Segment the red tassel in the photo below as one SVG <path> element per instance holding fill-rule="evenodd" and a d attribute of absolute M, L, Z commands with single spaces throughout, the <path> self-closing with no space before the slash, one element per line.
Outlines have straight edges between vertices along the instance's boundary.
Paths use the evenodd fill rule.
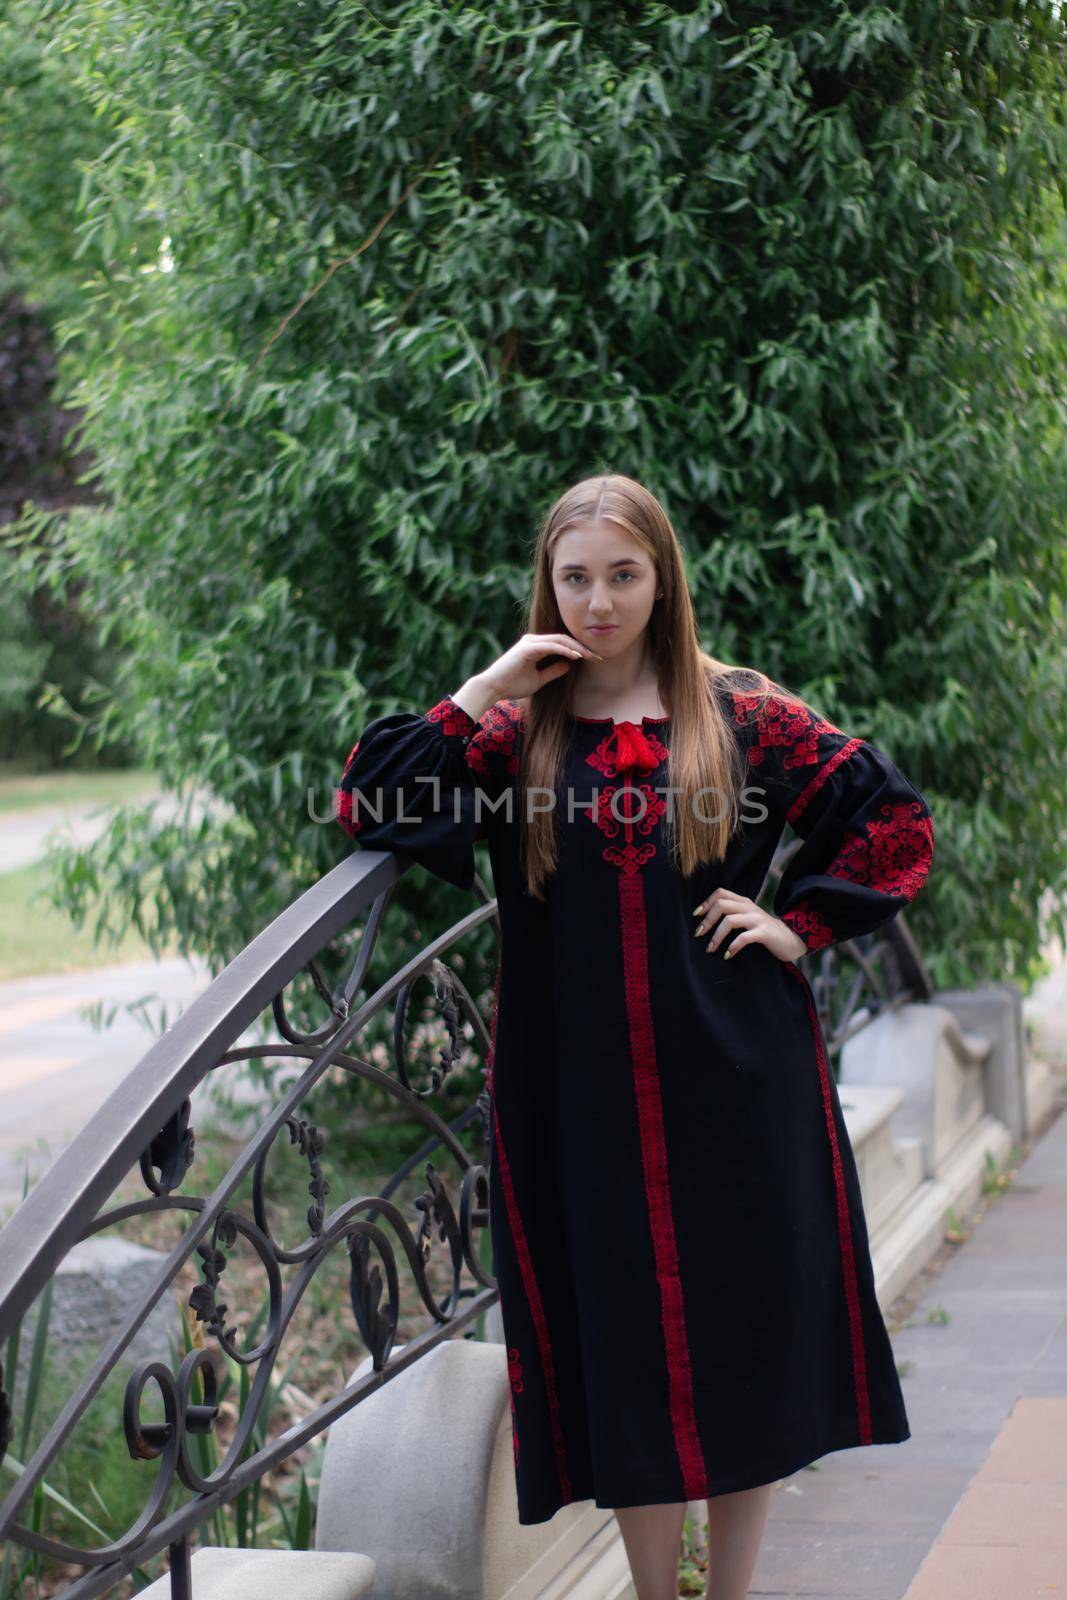
<path fill-rule="evenodd" d="M 642 729 L 631 721 L 624 721 L 616 725 L 615 734 L 617 771 L 652 771 L 659 765 L 658 757 L 652 749 Z"/>

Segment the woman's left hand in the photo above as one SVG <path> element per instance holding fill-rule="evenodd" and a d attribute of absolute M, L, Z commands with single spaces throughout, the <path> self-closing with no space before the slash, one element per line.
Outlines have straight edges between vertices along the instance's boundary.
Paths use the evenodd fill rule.
<path fill-rule="evenodd" d="M 701 936 L 714 925 L 715 931 L 707 947 L 708 952 L 715 950 L 734 931 L 734 935 L 723 959 L 729 959 L 746 946 L 755 943 L 763 944 L 781 961 L 791 961 L 806 953 L 808 948 L 802 937 L 779 918 L 756 905 L 754 900 L 719 886 L 695 908 L 694 914 L 703 913 L 693 936 Z"/>

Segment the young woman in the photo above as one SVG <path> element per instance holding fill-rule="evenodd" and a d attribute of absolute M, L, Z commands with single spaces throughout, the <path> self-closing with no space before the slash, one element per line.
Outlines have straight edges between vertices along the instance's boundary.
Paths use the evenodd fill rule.
<path fill-rule="evenodd" d="M 921 889 L 932 858 L 932 817 L 923 796 L 876 746 L 843 731 L 761 673 L 732 667 L 701 650 L 680 547 L 662 506 L 639 482 L 611 474 L 575 483 L 551 508 L 537 538 L 527 632 L 499 658 L 422 714 L 395 711 L 370 723 L 347 760 L 336 799 L 341 826 L 367 848 L 399 850 L 461 888 L 473 885 L 475 840 L 488 841 L 502 928 L 488 1088 L 492 1102 L 491 1231 L 508 1358 L 519 1522 L 544 1522 L 566 1503 L 591 1499 L 617 1512 L 640 1600 L 674 1599 L 685 1503 L 708 1500 L 711 1600 L 745 1597 L 775 1482 L 834 1450 L 907 1440 L 910 1431 L 889 1339 L 877 1300 L 857 1172 L 811 990 L 795 959 L 886 923 Z M 786 821 L 801 837 L 768 911 L 755 903 Z"/>

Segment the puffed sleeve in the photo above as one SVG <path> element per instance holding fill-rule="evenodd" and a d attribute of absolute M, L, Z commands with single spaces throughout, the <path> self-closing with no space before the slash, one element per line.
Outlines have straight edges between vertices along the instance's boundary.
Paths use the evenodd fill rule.
<path fill-rule="evenodd" d="M 364 848 L 400 851 L 446 881 L 466 890 L 473 886 L 475 872 L 474 846 L 506 811 L 510 778 L 519 770 L 517 702 L 497 702 L 479 723 L 448 695 L 423 713 L 394 711 L 369 722 L 349 754 L 333 802 L 339 826 Z"/>
<path fill-rule="evenodd" d="M 871 931 L 886 923 L 915 898 L 929 874 L 933 851 L 933 817 L 925 798 L 883 751 L 863 738 L 849 736 L 797 698 L 777 694 L 764 699 L 740 696 L 741 709 L 752 727 L 748 753 L 749 782 L 767 788 L 766 804 L 799 834 L 803 842 L 788 861 L 774 894 L 773 912 L 797 932 L 812 952 Z"/>

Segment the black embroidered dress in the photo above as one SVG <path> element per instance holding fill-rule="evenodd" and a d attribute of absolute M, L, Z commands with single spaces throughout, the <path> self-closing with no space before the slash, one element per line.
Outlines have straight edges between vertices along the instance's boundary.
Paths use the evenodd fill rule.
<path fill-rule="evenodd" d="M 858 1175 L 810 986 L 798 967 L 754 943 L 726 961 L 731 936 L 709 955 L 692 910 L 719 884 L 756 899 L 787 820 L 803 840 L 778 885 L 773 908 L 814 950 L 885 924 L 921 889 L 932 857 L 932 816 L 923 796 L 876 746 L 842 732 L 797 699 L 758 700 L 730 677 L 715 688 L 747 758 L 751 803 L 725 857 L 685 878 L 670 864 L 663 838 L 670 719 L 624 722 L 573 717 L 555 814 L 560 862 L 542 905 L 527 893 L 520 866 L 518 773 L 524 709 L 519 701 L 498 701 L 478 724 L 448 696 L 423 714 L 393 712 L 370 723 L 348 758 L 336 798 L 340 825 L 366 848 L 399 850 L 460 888 L 473 884 L 475 840 L 487 839 L 502 925 L 489 1088 L 492 1102 L 491 1231 L 508 1357 L 519 1522 L 542 1523 L 568 1502 L 593 1499 L 603 1508 L 698 1499 L 781 1479 L 831 1451 L 911 1437 L 890 1342 L 876 1297 Z"/>

